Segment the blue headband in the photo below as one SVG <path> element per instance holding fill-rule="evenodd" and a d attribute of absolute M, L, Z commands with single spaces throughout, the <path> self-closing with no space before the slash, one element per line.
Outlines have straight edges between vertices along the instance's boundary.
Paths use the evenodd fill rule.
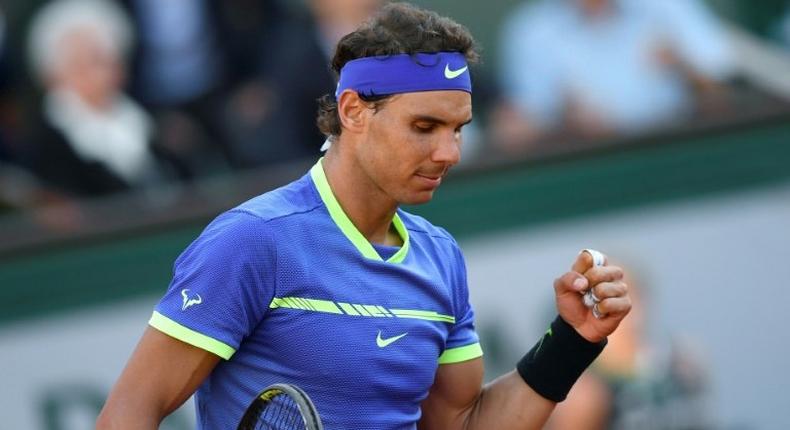
<path fill-rule="evenodd" d="M 471 93 L 471 80 L 464 54 L 456 52 L 404 54 L 360 58 L 347 62 L 342 69 L 335 95 L 337 99 L 345 89 L 352 89 L 364 96 L 385 95 L 412 92 L 442 90 L 459 90 Z"/>

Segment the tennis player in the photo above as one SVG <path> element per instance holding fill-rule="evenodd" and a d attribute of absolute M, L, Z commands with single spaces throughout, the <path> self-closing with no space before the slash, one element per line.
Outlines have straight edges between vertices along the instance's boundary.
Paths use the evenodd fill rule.
<path fill-rule="evenodd" d="M 483 361 L 468 295 L 464 259 L 454 239 L 446 231 L 400 209 L 398 205 L 428 202 L 450 168 L 459 162 L 462 128 L 472 120 L 470 64 L 477 59 L 472 38 L 466 29 L 451 20 L 406 4 L 389 4 L 380 14 L 340 41 L 331 65 L 340 76 L 336 93 L 321 100 L 318 123 L 329 137 L 326 154 L 301 179 L 251 200 L 217 217 L 177 260 L 169 290 L 155 308 L 147 329 L 110 395 L 96 425 L 102 429 L 153 429 L 195 392 L 199 429 L 233 429 L 258 390 L 278 381 L 299 385 L 312 397 L 327 430 L 453 429 L 539 429 L 603 346 L 630 306 L 620 267 L 594 267 L 590 253 L 581 253 L 569 272 L 558 278 L 554 285 L 559 315 L 547 332 L 511 371 L 483 388 Z M 594 287 L 598 317 L 583 304 L 581 292 Z"/>

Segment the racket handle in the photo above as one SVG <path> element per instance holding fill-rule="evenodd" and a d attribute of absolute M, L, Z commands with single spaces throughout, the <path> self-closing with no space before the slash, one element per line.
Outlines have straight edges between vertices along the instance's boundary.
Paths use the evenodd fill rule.
<path fill-rule="evenodd" d="M 599 319 L 604 316 L 598 310 L 596 305 L 600 300 L 595 295 L 591 287 L 590 289 L 583 293 L 583 302 L 587 308 L 591 308 L 594 316 Z M 600 267 L 605 265 L 606 261 L 605 255 L 599 251 L 588 248 L 581 251 L 582 252 L 587 252 L 593 258 L 593 267 Z"/>

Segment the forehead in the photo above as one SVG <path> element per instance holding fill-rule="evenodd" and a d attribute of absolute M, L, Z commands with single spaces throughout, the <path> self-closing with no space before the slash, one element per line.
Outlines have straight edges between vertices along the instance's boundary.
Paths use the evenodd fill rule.
<path fill-rule="evenodd" d="M 447 90 L 445 91 L 432 91 L 405 93 L 396 95 L 386 106 L 401 115 L 416 116 L 428 116 L 443 120 L 449 123 L 462 123 L 472 119 L 472 108 L 471 95 L 465 91 Z"/>

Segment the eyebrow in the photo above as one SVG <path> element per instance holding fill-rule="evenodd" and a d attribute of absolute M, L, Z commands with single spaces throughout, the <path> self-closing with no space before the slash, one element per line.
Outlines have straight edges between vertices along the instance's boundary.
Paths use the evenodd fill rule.
<path fill-rule="evenodd" d="M 448 122 L 440 118 L 428 115 L 417 115 L 412 119 L 415 121 L 422 121 L 435 123 L 441 125 L 447 125 Z M 464 126 L 472 122 L 473 118 L 474 117 L 470 117 L 469 119 L 460 124 L 460 126 Z"/>

